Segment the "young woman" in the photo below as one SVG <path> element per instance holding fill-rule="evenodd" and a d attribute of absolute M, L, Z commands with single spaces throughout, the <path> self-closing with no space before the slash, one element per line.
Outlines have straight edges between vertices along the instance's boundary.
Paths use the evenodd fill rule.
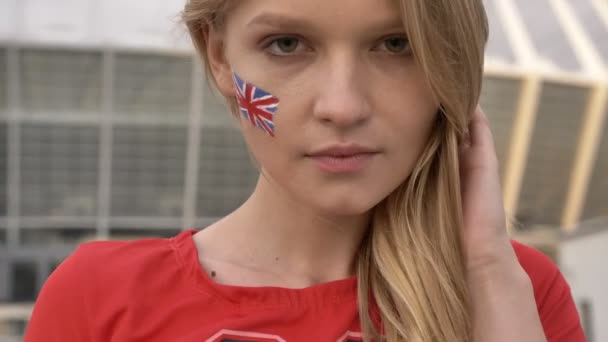
<path fill-rule="evenodd" d="M 131 242 L 96 242 L 84 244 L 52 274 L 39 295 L 25 341 L 167 341 L 190 342 L 215 341 L 375 341 L 580 342 L 585 340 L 567 283 L 555 265 L 537 251 L 508 239 L 492 135 L 486 117 L 477 105 L 480 93 L 487 25 L 481 0 L 238 0 L 189 0 L 183 16 L 211 80 L 228 102 L 262 174 L 252 195 L 240 208 L 202 231 L 189 230 L 169 239 L 148 239 Z"/>

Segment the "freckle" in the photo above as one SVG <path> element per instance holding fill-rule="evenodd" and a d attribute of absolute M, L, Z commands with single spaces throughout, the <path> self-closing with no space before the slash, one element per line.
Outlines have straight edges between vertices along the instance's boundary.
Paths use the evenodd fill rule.
<path fill-rule="evenodd" d="M 279 261 L 279 257 L 277 257 L 276 256 L 275 261 Z"/>
<path fill-rule="evenodd" d="M 211 271 L 211 276 L 214 277 L 216 276 L 216 272 L 215 271 Z"/>

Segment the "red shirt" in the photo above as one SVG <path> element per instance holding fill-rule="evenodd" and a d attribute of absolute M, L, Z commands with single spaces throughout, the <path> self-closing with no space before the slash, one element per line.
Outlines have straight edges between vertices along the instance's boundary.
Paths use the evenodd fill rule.
<path fill-rule="evenodd" d="M 199 264 L 197 253 L 192 237 L 196 230 L 190 230 L 168 239 L 155 238 L 132 241 L 97 241 L 83 244 L 51 274 L 39 294 L 25 337 L 25 342 L 48 342 L 93 341 L 97 342 L 140 341 L 202 342 L 213 341 L 271 341 L 308 342 L 361 341 L 357 309 L 356 277 L 349 278 L 301 289 L 290 289 L 275 287 L 245 287 L 221 285 L 213 282 Z M 531 248 L 513 241 L 513 246 L 521 263 L 533 282 L 537 305 L 546 334 L 550 342 L 584 342 L 585 339 L 569 287 L 559 270 L 545 255 Z"/>

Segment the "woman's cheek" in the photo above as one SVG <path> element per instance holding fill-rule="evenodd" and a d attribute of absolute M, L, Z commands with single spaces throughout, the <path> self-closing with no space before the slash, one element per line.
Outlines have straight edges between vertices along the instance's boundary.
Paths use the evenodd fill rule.
<path fill-rule="evenodd" d="M 233 83 L 236 93 L 236 98 L 241 116 L 254 127 L 262 131 L 269 136 L 274 138 L 275 134 L 275 116 L 278 110 L 280 102 L 279 98 L 267 91 L 246 80 L 233 71 L 232 75 Z"/>

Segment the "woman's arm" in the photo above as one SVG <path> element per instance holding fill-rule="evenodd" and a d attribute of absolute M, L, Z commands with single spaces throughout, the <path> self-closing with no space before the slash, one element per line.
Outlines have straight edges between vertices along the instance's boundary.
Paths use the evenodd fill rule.
<path fill-rule="evenodd" d="M 513 341 L 524 342 L 547 342 L 536 305 L 532 283 L 525 271 L 518 263 L 507 260 L 502 264 L 497 264 L 469 273 L 468 277 L 473 313 L 473 342 L 509 342 Z"/>
<path fill-rule="evenodd" d="M 24 342 L 39 342 L 92 341 L 89 328 L 89 318 L 83 290 L 91 280 L 89 271 L 82 267 L 83 258 L 82 247 L 63 261 L 49 277 L 42 288 L 35 303 L 32 315 L 26 330 Z"/>
<path fill-rule="evenodd" d="M 469 128 L 469 137 L 463 141 L 460 151 L 460 174 L 464 224 L 462 235 L 462 241 L 473 311 L 474 342 L 500 342 L 504 341 L 533 342 L 581 342 L 585 340 L 568 286 L 556 266 L 540 253 L 522 245 L 512 245 L 506 229 L 506 222 L 496 154 L 490 124 L 479 106 L 473 115 Z"/>

